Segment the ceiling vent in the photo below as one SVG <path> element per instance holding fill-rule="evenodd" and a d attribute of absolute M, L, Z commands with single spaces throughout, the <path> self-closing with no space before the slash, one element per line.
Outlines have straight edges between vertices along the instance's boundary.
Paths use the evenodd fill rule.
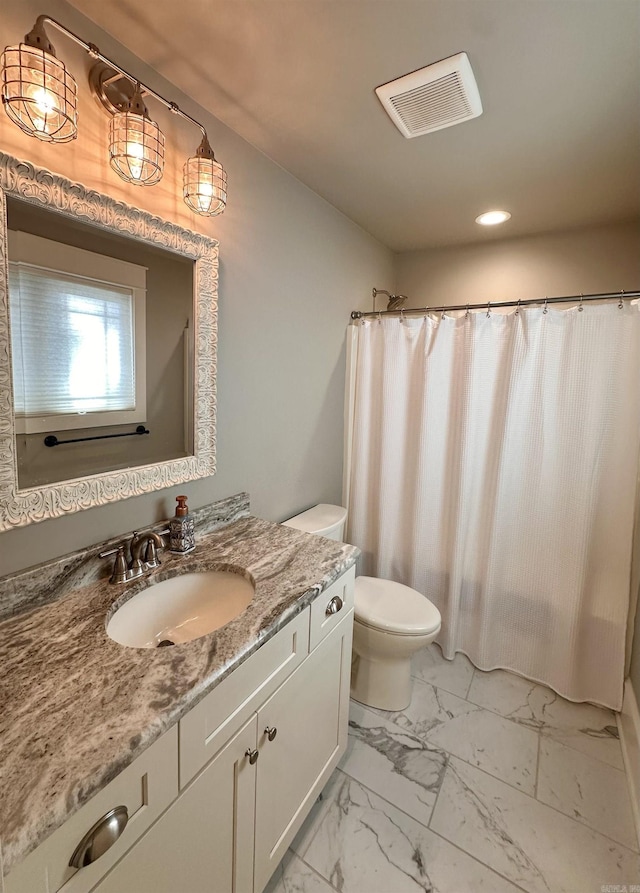
<path fill-rule="evenodd" d="M 448 127 L 481 115 L 482 106 L 477 86 L 469 60 L 466 53 L 459 53 L 376 88 L 376 93 L 394 124 L 407 139 Z"/>

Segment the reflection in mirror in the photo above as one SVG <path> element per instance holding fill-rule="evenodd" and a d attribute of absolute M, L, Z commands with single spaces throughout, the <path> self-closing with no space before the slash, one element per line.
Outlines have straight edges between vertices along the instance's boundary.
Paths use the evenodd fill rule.
<path fill-rule="evenodd" d="M 0 151 L 0 532 L 207 477 L 215 473 L 218 241 L 130 206 Z M 43 290 L 53 301 L 38 323 L 28 318 L 42 303 Z M 18 299 L 10 305 L 8 278 Z M 14 258 L 10 256 L 7 222 L 11 230 Z M 22 330 L 12 348 L 12 328 Z M 14 413 L 14 389 L 18 413 Z"/>
<path fill-rule="evenodd" d="M 7 196 L 9 292 L 18 485 L 22 489 L 127 468 L 133 468 L 193 455 L 191 370 L 194 357 L 194 260 L 160 248 Z"/>

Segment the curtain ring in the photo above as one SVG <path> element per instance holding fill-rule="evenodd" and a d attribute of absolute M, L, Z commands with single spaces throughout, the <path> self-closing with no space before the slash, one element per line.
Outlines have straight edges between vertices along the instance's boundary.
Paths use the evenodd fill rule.
<path fill-rule="evenodd" d="M 489 300 L 487 303 L 487 311 L 486 315 L 488 319 L 489 318 L 491 317 L 491 304 Z"/>
<path fill-rule="evenodd" d="M 441 312 L 441 320 L 442 322 L 445 318 L 445 308 L 443 308 Z"/>
<path fill-rule="evenodd" d="M 622 310 L 624 306 L 623 301 L 623 296 L 625 295 L 625 291 L 623 288 L 621 291 L 620 301 L 619 299 L 618 308 Z"/>
<path fill-rule="evenodd" d="M 580 296 L 580 300 L 578 309 L 580 313 L 581 312 L 582 312 L 584 308 L 583 307 L 583 295 L 581 292 Z"/>
<path fill-rule="evenodd" d="M 381 313 L 379 310 L 378 313 L 377 318 L 378 324 L 381 324 L 382 320 L 381 317 Z"/>
<path fill-rule="evenodd" d="M 470 315 L 470 306 L 468 302 L 466 306 L 465 319 L 468 319 Z"/>
<path fill-rule="evenodd" d="M 515 313 L 516 316 L 519 315 L 520 309 L 521 299 L 518 299 L 517 305 Z"/>
<path fill-rule="evenodd" d="M 406 322 L 405 312 L 404 309 L 401 309 L 400 312 L 400 320 L 402 324 L 405 324 Z"/>
<path fill-rule="evenodd" d="M 548 308 L 547 303 L 548 299 L 546 295 L 544 302 L 543 314 L 547 314 L 548 312 Z"/>

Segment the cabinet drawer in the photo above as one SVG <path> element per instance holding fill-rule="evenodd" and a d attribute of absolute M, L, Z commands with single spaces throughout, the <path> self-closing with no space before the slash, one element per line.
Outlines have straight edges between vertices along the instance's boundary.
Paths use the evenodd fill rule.
<path fill-rule="evenodd" d="M 178 795 L 177 761 L 178 749 L 177 726 L 174 726 L 152 745 L 46 840 L 9 874 L 5 881 L 5 893 L 54 893 L 59 890 L 68 893 L 87 893 L 126 852 Z M 130 820 L 118 840 L 96 861 L 78 870 L 69 866 L 69 862 L 78 844 L 95 823 L 113 808 L 122 805 L 126 806 Z"/>
<path fill-rule="evenodd" d="M 180 761 L 180 789 L 184 788 L 189 782 L 243 724 L 255 709 L 286 679 L 308 654 L 309 628 L 309 607 L 293 619 L 228 676 L 196 705 L 179 723 Z"/>
<path fill-rule="evenodd" d="M 322 640 L 342 619 L 354 606 L 354 592 L 355 566 L 352 566 L 313 601 L 311 607 L 309 651 L 312 651 Z M 333 614 L 331 610 L 332 605 L 339 609 Z"/>

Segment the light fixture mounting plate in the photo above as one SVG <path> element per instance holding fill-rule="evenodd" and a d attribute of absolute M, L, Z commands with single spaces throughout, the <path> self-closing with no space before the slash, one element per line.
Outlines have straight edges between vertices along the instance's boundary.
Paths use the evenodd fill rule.
<path fill-rule="evenodd" d="M 98 60 L 89 71 L 89 83 L 92 94 L 99 104 L 112 115 L 125 110 L 135 91 L 135 83 L 107 64 Z"/>

